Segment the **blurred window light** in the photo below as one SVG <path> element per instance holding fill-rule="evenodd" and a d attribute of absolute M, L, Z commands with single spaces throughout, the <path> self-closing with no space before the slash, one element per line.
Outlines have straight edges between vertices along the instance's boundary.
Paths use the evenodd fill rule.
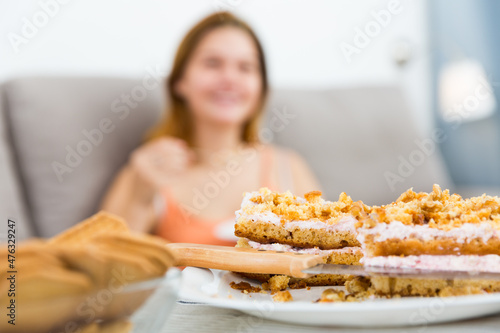
<path fill-rule="evenodd" d="M 481 63 L 472 59 L 461 59 L 463 60 L 454 61 L 444 65 L 439 75 L 438 93 L 440 112 L 444 120 L 450 122 L 469 122 L 487 118 L 493 114 L 497 106 L 496 100 L 492 86 Z"/>

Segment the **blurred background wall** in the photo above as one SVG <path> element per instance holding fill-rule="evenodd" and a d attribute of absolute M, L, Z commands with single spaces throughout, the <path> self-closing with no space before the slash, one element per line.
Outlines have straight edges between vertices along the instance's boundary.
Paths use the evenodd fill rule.
<path fill-rule="evenodd" d="M 166 76 L 179 41 L 191 25 L 207 14 L 220 10 L 230 10 L 245 18 L 256 30 L 264 45 L 270 70 L 270 80 L 273 88 L 320 89 L 396 84 L 401 87 L 411 109 L 414 123 L 422 135 L 428 137 L 436 126 L 445 129 L 447 139 L 439 144 L 455 184 L 467 186 L 500 186 L 500 119 L 498 108 L 500 68 L 497 59 L 500 54 L 499 22 L 500 4 L 493 0 L 382 0 L 333 1 L 277 0 L 194 0 L 186 1 L 128 0 L 88 1 L 74 0 L 24 0 L 0 2 L 0 82 L 18 77 L 44 75 L 142 77 L 148 68 L 154 68 Z M 458 123 L 445 120 L 449 107 L 443 106 L 447 90 L 464 108 L 469 92 L 455 85 L 478 75 L 483 75 L 489 80 L 490 96 L 481 112 L 474 111 L 471 117 L 458 114 Z"/>
<path fill-rule="evenodd" d="M 17 34 L 22 36 L 23 29 L 30 33 L 27 22 L 44 24 L 39 14 L 50 0 L 24 0 L 0 2 L 1 38 L 0 81 L 17 76 L 29 76 L 41 74 L 68 75 L 108 75 L 141 77 L 148 66 L 157 66 L 167 74 L 177 46 L 186 31 L 202 17 L 218 10 L 231 10 L 246 19 L 256 30 L 264 45 L 269 65 L 271 85 L 277 88 L 329 88 L 341 86 L 400 84 L 410 100 L 415 120 L 422 131 L 428 131 L 432 125 L 430 90 L 430 64 L 427 25 L 427 6 L 425 1 L 387 0 L 328 1 L 284 0 L 191 0 L 187 1 L 129 0 L 65 0 L 53 1 L 60 4 L 54 15 L 28 39 L 14 48 L 7 35 Z"/>
<path fill-rule="evenodd" d="M 500 51 L 500 24 L 499 20 L 500 2 L 489 0 L 440 0 L 429 2 L 429 11 L 433 62 L 432 69 L 433 76 L 434 108 L 437 125 L 445 130 L 448 139 L 440 145 L 451 176 L 458 186 L 500 186 L 500 116 L 498 112 L 498 103 L 500 96 L 500 65 L 499 61 Z M 440 92 L 451 82 L 446 82 L 446 71 L 454 81 L 470 81 L 470 86 L 460 93 L 446 111 L 440 104 Z M 456 121 L 446 122 L 446 113 L 456 113 Z M 486 78 L 490 87 L 484 87 L 484 80 L 478 79 L 478 75 Z M 475 89 L 480 89 L 478 93 L 486 98 L 476 98 Z M 476 118 L 473 113 L 479 114 Z"/>

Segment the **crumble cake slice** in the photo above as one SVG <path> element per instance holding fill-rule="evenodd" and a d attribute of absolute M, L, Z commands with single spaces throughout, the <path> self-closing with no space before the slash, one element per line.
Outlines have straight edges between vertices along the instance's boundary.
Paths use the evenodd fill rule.
<path fill-rule="evenodd" d="M 500 272 L 500 197 L 482 196 L 463 200 L 458 194 L 450 195 L 449 190 L 442 191 L 438 185 L 434 185 L 432 193 L 416 193 L 411 189 L 402 194 L 395 202 L 384 206 L 369 207 L 360 202 L 355 202 L 343 192 L 336 203 L 321 199 L 321 192 L 309 192 L 304 198 L 296 197 L 289 193 L 276 193 L 264 188 L 257 192 L 247 193 L 237 216 L 235 234 L 241 237 L 237 246 L 276 251 L 312 253 L 323 256 L 325 263 L 396 267 L 408 267 L 421 269 L 476 270 L 481 271 Z M 462 279 L 426 279 L 372 276 L 364 279 L 360 291 L 351 293 L 381 297 L 422 296 L 453 296 L 500 291 L 500 281 L 481 279 L 472 280 Z M 310 286 L 345 285 L 349 288 L 358 277 L 343 275 L 319 274 L 307 279 L 287 278 L 289 289 Z M 269 274 L 241 274 L 270 284 L 274 275 Z"/>
<path fill-rule="evenodd" d="M 273 243 L 286 244 L 294 247 L 309 248 L 316 247 L 323 250 L 359 246 L 355 231 L 356 216 L 368 208 L 361 202 L 355 202 L 343 192 L 336 202 L 326 201 L 321 198 L 321 192 L 315 191 L 307 193 L 304 198 L 294 196 L 289 192 L 281 193 L 273 192 L 266 188 L 262 188 L 257 192 L 246 193 L 240 209 L 236 213 L 235 236 L 243 237 L 255 242 L 266 244 Z"/>
<path fill-rule="evenodd" d="M 416 193 L 411 189 L 402 194 L 395 202 L 381 207 L 373 206 L 366 212 L 361 212 L 357 227 L 358 237 L 364 252 L 362 263 L 366 266 L 415 268 L 425 270 L 447 270 L 500 272 L 500 198 L 486 195 L 465 199 L 456 194 L 450 195 L 448 190 L 442 191 L 438 185 L 434 185 L 431 193 Z M 480 279 L 473 280 L 461 279 L 430 279 L 370 277 L 371 285 L 377 294 L 407 296 L 438 296 L 500 291 L 500 281 Z"/>
<path fill-rule="evenodd" d="M 402 194 L 395 202 L 381 207 L 373 206 L 367 211 L 360 212 L 358 227 L 358 239 L 362 245 L 366 256 L 372 257 L 376 256 L 403 255 L 486 255 L 491 254 L 500 255 L 500 198 L 484 195 L 463 200 L 458 194 L 449 195 L 449 190 L 442 191 L 438 185 L 434 185 L 432 193 L 416 193 L 411 189 Z"/>

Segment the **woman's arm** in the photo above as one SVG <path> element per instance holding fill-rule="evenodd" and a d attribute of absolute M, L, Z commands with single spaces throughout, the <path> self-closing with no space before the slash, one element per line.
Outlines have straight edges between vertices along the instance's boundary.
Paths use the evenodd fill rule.
<path fill-rule="evenodd" d="M 303 196 L 305 193 L 316 190 L 317 191 L 321 191 L 321 188 L 314 174 L 304 159 L 298 154 L 290 150 L 289 155 L 290 165 L 292 174 L 293 184 L 294 190 L 296 195 Z"/>
<path fill-rule="evenodd" d="M 149 186 L 142 180 L 134 169 L 127 165 L 119 173 L 114 180 L 103 201 L 101 208 L 105 210 L 120 216 L 126 220 L 131 230 L 142 232 L 151 232 L 158 222 L 158 217 L 154 205 L 154 200 L 155 192 L 153 188 Z"/>

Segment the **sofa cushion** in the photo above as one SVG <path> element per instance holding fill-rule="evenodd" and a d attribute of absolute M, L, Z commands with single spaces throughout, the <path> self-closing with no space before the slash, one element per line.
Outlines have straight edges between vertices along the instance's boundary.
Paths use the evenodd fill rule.
<path fill-rule="evenodd" d="M 305 157 L 321 182 L 322 188 L 327 198 L 336 200 L 340 192 L 346 192 L 355 200 L 362 200 L 368 204 L 381 204 L 390 202 L 396 199 L 400 193 L 411 187 L 418 191 L 431 191 L 433 183 L 439 183 L 444 188 L 451 188 L 452 184 L 447 173 L 435 137 L 425 138 L 418 134 L 412 120 L 412 115 L 401 91 L 395 87 L 375 87 L 367 87 L 336 89 L 321 91 L 309 91 L 279 90 L 274 92 L 269 101 L 266 127 L 272 130 L 272 137 L 276 143 L 293 148 Z M 283 126 L 274 125 L 274 130 L 271 122 L 273 118 L 281 118 Z"/>
<path fill-rule="evenodd" d="M 3 84 L 0 88 L 0 185 L 0 243 L 5 241 L 8 233 L 7 228 L 7 223 L 8 219 L 12 219 L 15 223 L 16 229 L 16 239 L 21 240 L 30 237 L 34 235 L 34 231 L 27 211 L 25 202 L 23 198 L 14 155 L 12 150 L 8 128 L 6 115 L 7 105 L 4 93 L 5 91 Z"/>
<path fill-rule="evenodd" d="M 28 204 L 41 236 L 49 237 L 87 217 L 96 211 L 104 193 L 118 170 L 126 161 L 131 150 L 140 144 L 145 131 L 158 120 L 162 110 L 162 83 L 152 78 L 142 80 L 103 78 L 75 78 L 39 77 L 17 79 L 6 84 L 9 102 L 9 116 L 11 123 L 14 145 L 20 165 L 20 170 L 26 189 Z"/>

